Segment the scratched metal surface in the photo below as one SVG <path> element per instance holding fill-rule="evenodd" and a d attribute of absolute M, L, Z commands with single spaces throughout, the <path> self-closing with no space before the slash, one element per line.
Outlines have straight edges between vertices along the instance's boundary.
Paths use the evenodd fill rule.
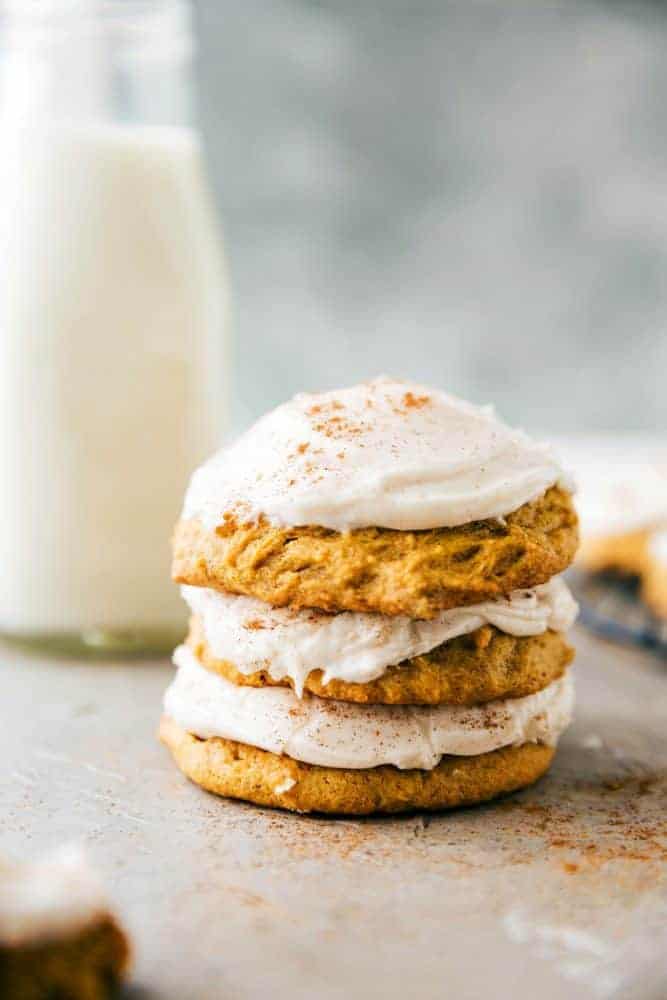
<path fill-rule="evenodd" d="M 374 821 L 334 821 L 276 813 L 212 798 L 186 782 L 154 739 L 160 697 L 170 672 L 166 664 L 96 665 L 38 660 L 0 646 L 2 769 L 0 773 L 0 853 L 30 857 L 67 839 L 82 839 L 107 878 L 114 899 L 134 939 L 136 958 L 129 996 L 137 1000 L 253 1000 L 257 998 L 434 997 L 564 1000 L 583 998 L 664 998 L 667 994 L 667 679 L 659 661 L 636 649 L 616 647 L 578 631 L 579 710 L 550 776 L 536 787 L 496 805 L 449 814 Z"/>

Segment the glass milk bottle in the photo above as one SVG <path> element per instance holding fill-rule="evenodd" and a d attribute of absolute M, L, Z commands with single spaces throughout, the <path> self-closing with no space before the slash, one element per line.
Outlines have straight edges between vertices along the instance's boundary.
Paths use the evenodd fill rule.
<path fill-rule="evenodd" d="M 5 7 L 0 70 L 0 419 L 0 634 L 66 650 L 106 650 L 115 654 L 168 648 L 183 628 L 182 602 L 169 578 L 169 541 L 190 470 L 220 442 L 225 412 L 226 286 L 219 237 L 203 172 L 199 136 L 190 119 L 189 92 L 192 46 L 188 8 L 182 0 L 124 0 L 123 4 L 91 0 L 16 0 Z"/>

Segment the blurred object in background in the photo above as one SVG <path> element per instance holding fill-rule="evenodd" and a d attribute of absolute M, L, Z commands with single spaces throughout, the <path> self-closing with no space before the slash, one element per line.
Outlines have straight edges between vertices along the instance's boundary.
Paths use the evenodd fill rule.
<path fill-rule="evenodd" d="M 647 543 L 645 561 L 642 577 L 642 592 L 645 602 L 659 620 L 665 624 L 665 637 L 667 641 L 667 528 L 661 528 L 650 535 Z"/>
<path fill-rule="evenodd" d="M 577 573 L 572 583 L 582 606 L 581 620 L 611 638 L 636 641 L 657 647 L 667 653 L 667 540 L 663 530 L 667 525 L 667 439 L 646 435 L 617 434 L 613 435 L 580 435 L 557 441 L 556 445 L 566 467 L 573 475 L 577 489 L 575 501 L 580 518 L 581 544 L 577 560 Z"/>
<path fill-rule="evenodd" d="M 643 569 L 649 535 L 667 522 L 667 439 L 651 438 L 645 436 L 617 434 L 583 436 L 573 439 L 559 447 L 566 466 L 573 475 L 577 486 L 576 502 L 581 523 L 581 545 L 578 557 L 579 565 L 591 572 L 613 571 L 639 576 Z"/>
<path fill-rule="evenodd" d="M 47 1000 L 58 997 L 68 1000 L 109 1000 L 118 995 L 118 987 L 127 974 L 131 959 L 130 942 L 116 917 L 98 874 L 91 866 L 81 846 L 67 843 L 40 860 L 16 863 L 0 859 L 0 996 L 5 1000 Z"/>
<path fill-rule="evenodd" d="M 0 529 L 3 581 L 0 587 L 0 634 L 65 646 L 135 652 L 170 645 L 182 622 L 181 602 L 169 580 L 169 539 L 189 472 L 220 441 L 224 418 L 226 288 L 219 239 L 203 174 L 199 138 L 190 118 L 190 66 L 192 46 L 187 5 L 177 0 L 130 0 L 116 5 L 94 0 L 18 0 L 5 6 L 0 107 L 2 154 L 0 165 Z"/>

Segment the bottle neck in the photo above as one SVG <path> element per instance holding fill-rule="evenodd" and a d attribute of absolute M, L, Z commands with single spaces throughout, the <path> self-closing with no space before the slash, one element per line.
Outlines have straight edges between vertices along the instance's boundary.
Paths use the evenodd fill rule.
<path fill-rule="evenodd" d="M 40 0 L 27 6 L 24 0 L 10 0 L 3 24 L 3 53 L 0 68 L 0 114 L 6 119 L 30 123 L 43 119 L 53 122 L 118 122 L 163 125 L 191 125 L 193 117 L 192 72 L 193 43 L 189 7 L 186 0 L 131 0 L 120 5 L 104 0 Z"/>

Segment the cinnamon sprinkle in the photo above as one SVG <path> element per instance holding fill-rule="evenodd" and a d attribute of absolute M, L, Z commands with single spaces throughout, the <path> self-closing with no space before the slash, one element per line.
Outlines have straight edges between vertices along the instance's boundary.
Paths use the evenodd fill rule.
<path fill-rule="evenodd" d="M 429 404 L 432 398 L 427 395 L 415 396 L 410 390 L 403 395 L 403 404 L 407 407 L 420 409 Z"/>
<path fill-rule="evenodd" d="M 252 619 L 243 623 L 242 628 L 249 630 L 262 630 L 266 628 L 266 623 L 259 619 Z"/>

